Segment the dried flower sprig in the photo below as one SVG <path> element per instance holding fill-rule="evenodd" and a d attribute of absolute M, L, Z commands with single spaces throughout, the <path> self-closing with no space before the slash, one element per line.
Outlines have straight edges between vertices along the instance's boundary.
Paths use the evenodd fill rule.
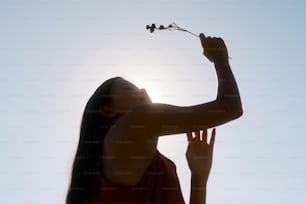
<path fill-rule="evenodd" d="M 151 31 L 149 32 L 152 33 L 156 30 L 171 30 L 169 31 L 176 30 L 186 32 L 198 38 L 199 38 L 199 36 L 192 32 L 179 26 L 174 22 L 171 24 L 170 24 L 167 26 L 162 25 L 156 26 L 156 24 L 146 25 L 146 29 Z M 230 61 L 232 58 L 230 55 L 229 57 Z"/>
<path fill-rule="evenodd" d="M 156 30 L 171 30 L 169 31 L 176 30 L 186 32 L 198 38 L 199 36 L 190 31 L 179 26 L 174 22 L 173 23 L 168 25 L 169 26 L 159 25 L 161 26 L 156 26 L 156 24 L 147 25 L 146 28 L 148 31 L 149 29 L 151 34 L 152 33 Z"/>

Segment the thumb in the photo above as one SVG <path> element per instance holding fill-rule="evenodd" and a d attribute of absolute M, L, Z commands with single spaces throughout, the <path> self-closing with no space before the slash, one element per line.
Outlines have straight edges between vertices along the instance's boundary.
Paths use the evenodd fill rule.
<path fill-rule="evenodd" d="M 205 40 L 206 36 L 202 33 L 200 33 L 199 36 L 201 40 Z"/>
<path fill-rule="evenodd" d="M 206 39 L 207 39 L 205 35 L 202 33 L 201 32 L 199 36 L 203 50 L 203 51 L 204 56 L 208 57 L 207 56 L 205 51 L 207 50 L 207 43 Z M 211 61 L 213 60 L 208 59 Z"/>
<path fill-rule="evenodd" d="M 206 39 L 206 36 L 202 33 L 200 33 L 199 38 L 200 38 L 203 49 L 204 49 L 205 45 L 206 41 L 205 43 Z"/>

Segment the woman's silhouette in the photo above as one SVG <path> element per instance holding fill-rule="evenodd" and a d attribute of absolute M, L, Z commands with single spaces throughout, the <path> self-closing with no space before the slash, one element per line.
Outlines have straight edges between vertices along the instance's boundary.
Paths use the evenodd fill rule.
<path fill-rule="evenodd" d="M 201 43 L 206 57 L 214 64 L 218 79 L 218 94 L 214 101 L 193 106 L 181 107 L 168 104 L 152 103 L 150 98 L 144 89 L 140 89 L 136 86 L 123 78 L 117 77 L 106 80 L 93 94 L 86 105 L 83 115 L 81 126 L 79 143 L 73 165 L 71 180 L 66 199 L 66 204 L 105 203 L 184 203 L 175 169 L 175 164 L 157 151 L 158 136 L 169 135 L 189 132 L 188 138 L 190 142 L 190 131 L 197 133 L 195 138 L 199 138 L 199 131 L 220 125 L 242 116 L 242 108 L 238 88 L 228 62 L 228 55 L 226 47 L 222 39 L 207 37 L 200 33 Z M 191 155 L 204 154 L 211 158 L 213 151 L 203 151 L 195 145 L 189 145 L 187 160 L 192 173 L 191 186 L 191 202 L 205 202 L 205 191 L 199 189 L 195 186 L 205 187 L 211 165 L 211 160 L 195 160 Z M 198 162 L 207 162 L 207 165 L 202 165 Z M 204 149 L 210 147 L 203 145 Z"/>

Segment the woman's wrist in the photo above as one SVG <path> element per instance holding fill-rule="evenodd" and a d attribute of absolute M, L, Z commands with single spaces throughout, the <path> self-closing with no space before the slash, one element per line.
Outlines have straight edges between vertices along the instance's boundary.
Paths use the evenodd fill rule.
<path fill-rule="evenodd" d="M 205 204 L 206 202 L 206 184 L 207 179 L 202 175 L 198 175 L 192 174 L 191 179 L 191 185 L 190 200 L 190 204 L 196 204 L 201 203 Z"/>
<path fill-rule="evenodd" d="M 201 188 L 205 187 L 206 189 L 206 185 L 208 178 L 209 177 L 201 174 L 192 173 L 191 176 L 191 178 L 192 186 L 197 188 Z"/>
<path fill-rule="evenodd" d="M 228 59 L 220 58 L 218 60 L 217 58 L 214 62 L 214 64 L 216 68 L 223 67 L 229 67 L 229 63 Z"/>

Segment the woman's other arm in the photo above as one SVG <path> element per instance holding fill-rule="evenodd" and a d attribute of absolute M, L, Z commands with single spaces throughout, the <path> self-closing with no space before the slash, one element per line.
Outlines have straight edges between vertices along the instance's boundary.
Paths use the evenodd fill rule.
<path fill-rule="evenodd" d="M 202 137 L 200 137 L 200 131 L 195 132 L 193 137 L 192 133 L 187 133 L 187 137 L 189 142 L 186 154 L 188 165 L 191 171 L 191 185 L 190 200 L 190 204 L 206 204 L 206 187 L 212 164 L 213 156 L 213 149 L 215 138 L 215 130 L 213 128 L 211 138 L 209 143 L 207 143 L 207 130 L 202 130 Z"/>

